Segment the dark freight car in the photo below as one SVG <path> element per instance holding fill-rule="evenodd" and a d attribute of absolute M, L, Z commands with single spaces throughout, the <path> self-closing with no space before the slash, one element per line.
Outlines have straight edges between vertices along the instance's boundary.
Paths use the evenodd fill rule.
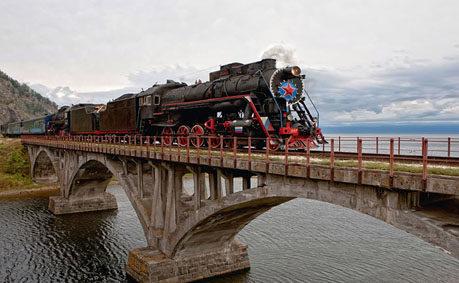
<path fill-rule="evenodd" d="M 70 126 L 71 124 L 70 131 L 73 133 L 88 133 L 96 131 L 98 128 L 98 120 L 97 116 L 99 111 L 103 105 L 85 104 L 81 105 L 73 106 L 70 112 Z"/>
<path fill-rule="evenodd" d="M 136 94 L 126 94 L 115 100 L 107 104 L 107 108 L 99 113 L 100 117 L 99 124 L 100 122 L 100 130 L 102 133 L 119 132 L 129 132 L 136 131 L 137 128 L 138 112 L 137 113 L 138 106 Z"/>

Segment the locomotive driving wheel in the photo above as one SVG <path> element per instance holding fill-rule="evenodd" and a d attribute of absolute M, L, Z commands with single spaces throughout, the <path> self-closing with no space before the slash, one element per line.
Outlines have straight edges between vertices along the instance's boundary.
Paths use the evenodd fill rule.
<path fill-rule="evenodd" d="M 199 136 L 202 136 L 204 133 L 204 129 L 201 125 L 197 124 L 191 128 L 190 141 L 193 146 L 198 147 L 202 147 L 204 143 L 204 139 Z"/>
<path fill-rule="evenodd" d="M 171 145 L 173 143 L 174 137 L 171 135 L 174 135 L 174 130 L 170 127 L 165 127 L 162 132 L 163 140 L 164 144 L 167 145 Z"/>
<path fill-rule="evenodd" d="M 220 144 L 220 140 L 219 136 L 214 136 L 210 137 L 210 146 L 213 148 L 217 148 Z"/>
<path fill-rule="evenodd" d="M 178 145 L 183 147 L 187 146 L 187 139 L 189 135 L 190 131 L 190 129 L 188 126 L 184 125 L 183 125 L 178 128 L 177 133 L 178 137 L 177 138 Z"/>
<path fill-rule="evenodd" d="M 281 144 L 281 141 L 279 139 L 275 138 L 270 138 L 268 141 L 268 146 L 270 151 L 276 151 L 280 148 Z"/>

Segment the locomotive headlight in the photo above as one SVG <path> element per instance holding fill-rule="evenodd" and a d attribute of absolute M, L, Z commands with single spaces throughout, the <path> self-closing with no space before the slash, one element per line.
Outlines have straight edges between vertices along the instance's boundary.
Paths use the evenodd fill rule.
<path fill-rule="evenodd" d="M 287 120 L 289 121 L 293 121 L 294 119 L 294 118 L 292 114 L 288 114 L 287 116 Z"/>
<path fill-rule="evenodd" d="M 299 76 L 301 73 L 301 69 L 297 66 L 295 66 L 291 68 L 291 74 L 295 76 Z"/>

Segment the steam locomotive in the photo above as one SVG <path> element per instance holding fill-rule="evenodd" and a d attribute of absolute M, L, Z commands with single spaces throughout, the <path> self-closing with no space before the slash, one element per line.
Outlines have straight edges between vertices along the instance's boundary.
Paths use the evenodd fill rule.
<path fill-rule="evenodd" d="M 62 135 L 127 135 L 164 136 L 164 143 L 187 146 L 188 138 L 192 146 L 206 146 L 216 147 L 220 146 L 220 135 L 225 138 L 225 146 L 233 146 L 231 137 L 240 137 L 238 145 L 247 144 L 247 137 L 253 137 L 253 145 L 260 148 L 266 145 L 267 137 L 269 149 L 276 150 L 287 141 L 289 148 L 304 148 L 326 142 L 317 124 L 319 119 L 313 116 L 307 107 L 303 93 L 303 76 L 298 66 L 276 69 L 276 59 L 265 59 L 251 64 L 233 63 L 221 66 L 220 70 L 209 73 L 209 82 L 200 82 L 190 85 L 169 80 L 164 84 L 155 84 L 150 88 L 137 94 L 126 94 L 106 104 L 81 104 L 63 107 L 56 113 L 32 120 L 2 125 L 2 134 L 11 136 L 23 134 Z M 199 138 L 203 136 L 211 138 Z"/>

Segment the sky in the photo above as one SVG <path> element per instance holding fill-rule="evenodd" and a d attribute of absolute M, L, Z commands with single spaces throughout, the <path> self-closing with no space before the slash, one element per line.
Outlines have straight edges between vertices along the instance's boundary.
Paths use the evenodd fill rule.
<path fill-rule="evenodd" d="M 299 65 L 306 76 L 305 84 L 320 112 L 321 124 L 332 127 L 395 125 L 437 127 L 438 125 L 459 133 L 459 1 L 440 0 L 395 1 L 351 0 L 329 1 L 208 1 L 141 1 L 93 0 L 67 1 L 1 0 L 0 5 L 0 69 L 15 79 L 29 84 L 61 105 L 79 102 L 105 102 L 127 92 L 136 92 L 169 79 L 191 82 L 199 78 L 204 81 L 208 79 L 208 73 L 230 62 L 250 63 L 268 56 L 277 56 L 279 66 Z"/>

